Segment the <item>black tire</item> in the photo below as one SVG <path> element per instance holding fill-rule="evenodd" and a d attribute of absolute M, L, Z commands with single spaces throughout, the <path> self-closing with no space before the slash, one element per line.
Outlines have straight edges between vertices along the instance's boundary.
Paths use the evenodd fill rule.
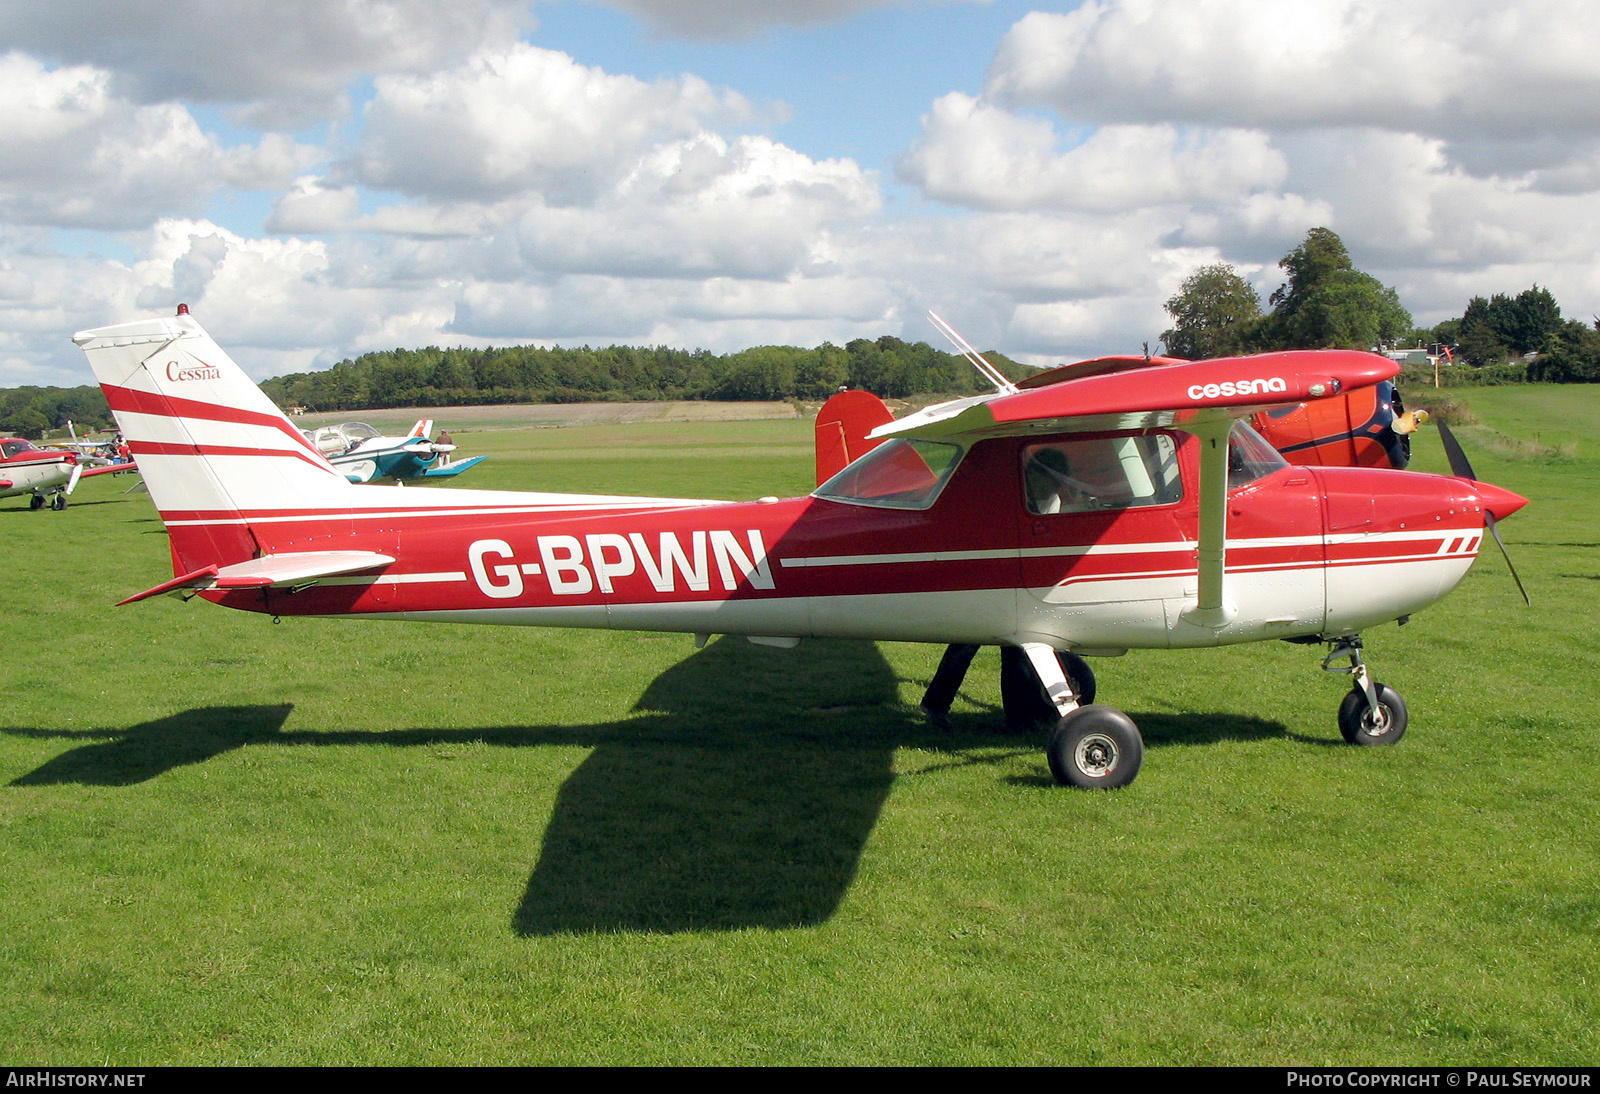
<path fill-rule="evenodd" d="M 1396 743 L 1405 733 L 1408 718 L 1406 704 L 1398 692 L 1384 684 L 1374 682 L 1374 689 L 1380 710 L 1374 713 L 1363 690 L 1357 686 L 1347 694 L 1339 709 L 1338 720 L 1342 735 L 1347 742 L 1361 746 L 1388 745 Z"/>
<path fill-rule="evenodd" d="M 1046 747 L 1046 757 L 1052 774 L 1059 784 L 1085 789 L 1116 789 L 1132 784 L 1142 766 L 1143 752 L 1142 736 L 1129 716 L 1121 710 L 1107 706 L 1093 705 L 1080 708 L 1063 717 L 1052 732 Z"/>
<path fill-rule="evenodd" d="M 29 506 L 31 510 L 38 510 L 42 508 L 45 502 L 45 498 L 41 495 L 35 494 L 30 497 Z"/>
<path fill-rule="evenodd" d="M 1025 653 L 1018 647 L 1002 647 L 1001 685 L 1003 706 L 1008 727 L 1017 732 L 1029 732 L 1052 728 L 1060 717 L 1055 705 L 1051 702 Z M 1057 651 L 1057 659 L 1078 700 L 1080 707 L 1093 704 L 1096 692 L 1095 676 L 1087 661 L 1075 653 Z"/>
<path fill-rule="evenodd" d="M 67 499 L 65 495 L 57 493 L 53 498 L 51 502 L 51 508 L 56 511 L 64 510 L 67 506 Z"/>

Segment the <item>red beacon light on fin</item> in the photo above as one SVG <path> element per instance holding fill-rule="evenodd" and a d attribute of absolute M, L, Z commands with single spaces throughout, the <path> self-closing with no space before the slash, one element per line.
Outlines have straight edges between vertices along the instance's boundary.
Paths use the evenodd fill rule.
<path fill-rule="evenodd" d="M 185 316 L 190 314 L 189 306 L 185 303 L 178 304 L 176 314 L 180 316 Z"/>

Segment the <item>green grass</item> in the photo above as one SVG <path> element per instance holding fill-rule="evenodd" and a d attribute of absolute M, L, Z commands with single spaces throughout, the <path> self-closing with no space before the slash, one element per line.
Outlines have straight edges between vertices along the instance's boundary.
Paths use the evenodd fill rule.
<path fill-rule="evenodd" d="M 1007 736 L 998 711 L 998 655 L 985 650 L 969 676 L 950 734 L 927 729 L 915 707 L 940 653 L 936 647 L 811 641 L 790 652 L 719 639 L 697 653 L 686 636 L 268 618 L 164 598 L 116 610 L 111 602 L 168 576 L 165 536 L 145 495 L 121 495 L 127 480 L 85 482 L 63 514 L 0 505 L 6 574 L 0 597 L 12 649 L 0 687 L 0 1058 L 11 1064 L 804 1063 L 1591 1064 L 1600 1052 L 1600 729 L 1598 460 L 1587 443 L 1600 419 L 1600 390 L 1468 392 L 1486 427 L 1525 436 L 1528 421 L 1579 443 L 1574 457 L 1506 460 L 1462 437 L 1482 476 L 1534 499 L 1502 528 L 1536 604 L 1523 609 L 1496 554 L 1484 555 L 1456 594 L 1407 625 L 1368 633 L 1376 674 L 1407 695 L 1412 727 L 1394 749 L 1346 748 L 1333 723 L 1344 680 L 1319 673 L 1320 648 L 1270 644 L 1095 661 L 1103 698 L 1129 711 L 1148 737 L 1145 771 L 1127 792 L 1079 794 L 1052 786 L 1036 739 Z M 501 431 L 457 439 L 495 456 L 461 484 L 745 497 L 804 491 L 812 474 L 805 422 Z M 1423 433 L 1418 463 L 1442 469 L 1435 436 Z"/>

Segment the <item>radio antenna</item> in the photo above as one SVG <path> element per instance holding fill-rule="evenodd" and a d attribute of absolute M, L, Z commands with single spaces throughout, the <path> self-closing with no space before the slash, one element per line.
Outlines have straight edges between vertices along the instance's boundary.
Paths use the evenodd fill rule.
<path fill-rule="evenodd" d="M 989 382 L 995 386 L 999 394 L 1006 395 L 1017 393 L 1019 389 L 969 344 L 964 337 L 936 313 L 929 309 L 927 314 L 934 325 L 957 349 Z"/>

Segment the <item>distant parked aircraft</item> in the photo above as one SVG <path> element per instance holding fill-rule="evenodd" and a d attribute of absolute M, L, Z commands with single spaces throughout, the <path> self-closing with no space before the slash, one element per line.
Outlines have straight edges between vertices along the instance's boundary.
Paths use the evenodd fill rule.
<path fill-rule="evenodd" d="M 352 483 L 368 483 L 381 480 L 400 482 L 413 479 L 456 476 L 486 459 L 486 455 L 455 461 L 449 457 L 457 448 L 443 433 L 437 441 L 429 439 L 433 420 L 419 420 L 405 437 L 386 437 L 366 423 L 352 422 L 303 431 L 313 445 Z"/>

